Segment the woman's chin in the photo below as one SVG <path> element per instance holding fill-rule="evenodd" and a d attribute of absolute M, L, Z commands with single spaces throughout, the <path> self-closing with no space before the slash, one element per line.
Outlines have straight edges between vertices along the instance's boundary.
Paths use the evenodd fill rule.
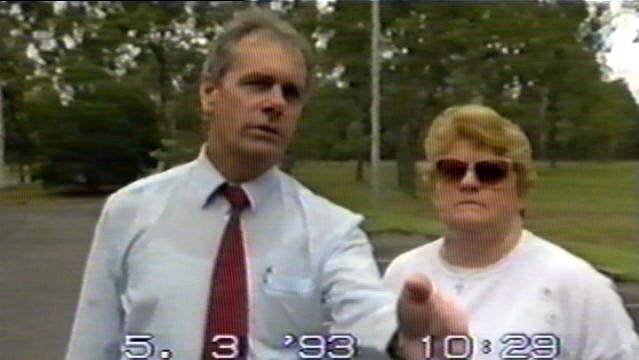
<path fill-rule="evenodd" d="M 448 219 L 443 219 L 448 228 L 468 231 L 479 230 L 486 228 L 486 227 L 494 224 L 494 221 L 488 217 L 477 214 L 459 214 L 455 216 Z"/>

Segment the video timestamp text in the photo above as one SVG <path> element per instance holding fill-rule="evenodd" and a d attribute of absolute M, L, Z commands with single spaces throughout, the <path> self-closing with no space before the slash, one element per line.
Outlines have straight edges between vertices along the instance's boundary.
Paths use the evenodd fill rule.
<path fill-rule="evenodd" d="M 297 354 L 300 359 L 351 359 L 357 356 L 357 338 L 350 334 L 334 334 L 324 335 L 306 334 L 298 337 L 291 334 L 285 334 L 282 347 L 297 350 Z M 156 359 L 156 348 L 152 341 L 154 337 L 149 334 L 134 334 L 126 336 L 124 345 L 120 349 L 126 359 L 134 359 L 145 360 Z M 240 353 L 240 341 L 237 336 L 220 334 L 214 336 L 210 341 L 216 344 L 216 350 L 211 352 L 211 358 L 216 359 L 235 359 Z M 169 360 L 174 358 L 173 350 L 163 349 L 158 354 L 160 360 Z"/>
<path fill-rule="evenodd" d="M 560 353 L 560 340 L 555 334 L 549 333 L 542 333 L 530 335 L 519 333 L 507 333 L 502 336 L 496 344 L 490 340 L 484 339 L 475 339 L 469 336 L 463 335 L 453 335 L 444 337 L 442 341 L 438 342 L 431 336 L 424 337 L 422 341 L 424 344 L 424 360 L 433 359 L 436 352 L 435 349 L 439 349 L 445 359 L 468 359 L 478 352 L 484 354 L 496 354 L 495 359 L 504 360 L 549 360 L 556 359 Z"/>

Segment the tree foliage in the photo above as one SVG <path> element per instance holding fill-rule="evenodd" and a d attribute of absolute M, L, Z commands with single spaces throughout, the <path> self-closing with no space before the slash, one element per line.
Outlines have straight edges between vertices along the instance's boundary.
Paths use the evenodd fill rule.
<path fill-rule="evenodd" d="M 106 80 L 96 83 L 93 91 L 83 93 L 74 100 L 74 106 L 65 108 L 50 94 L 43 93 L 29 102 L 31 106 L 24 113 L 38 123 L 40 148 L 43 154 L 40 174 L 46 185 L 59 185 L 72 184 L 95 188 L 104 185 L 124 184 L 133 180 L 154 167 L 154 161 L 148 154 L 159 146 L 159 132 L 152 103 L 143 91 L 115 81 Z"/>
<path fill-rule="evenodd" d="M 399 182 L 409 193 L 414 191 L 414 162 L 421 157 L 421 137 L 431 118 L 448 106 L 471 102 L 486 103 L 519 124 L 531 140 L 536 158 L 543 160 L 637 158 L 639 151 L 637 106 L 623 81 L 605 81 L 611 78 L 602 58 L 612 21 L 608 6 L 575 2 L 551 1 L 429 2 L 395 1 L 381 3 L 382 42 L 382 157 L 399 159 Z M 197 78 L 209 42 L 232 12 L 247 5 L 240 2 L 24 2 L 1 2 L 0 7 L 0 75 L 6 100 L 4 111 L 8 124 L 8 150 L 11 161 L 54 163 L 71 154 L 112 141 L 116 152 L 136 163 L 137 172 L 148 165 L 148 151 L 168 166 L 192 157 L 201 142 L 201 123 L 197 102 Z M 299 135 L 292 149 L 296 157 L 339 160 L 367 158 L 368 141 L 358 134 L 369 132 L 370 85 L 370 3 L 339 1 L 319 9 L 315 3 L 295 1 L 252 2 L 277 9 L 316 46 L 316 91 L 299 124 Z M 151 135 L 148 142 L 142 142 L 133 126 L 141 126 Z M 114 96 L 113 91 L 134 95 L 131 99 Z M 132 103 L 140 107 L 143 116 L 131 110 Z M 85 142 L 62 142 L 75 137 Z M 61 126 L 50 126 L 53 121 L 60 121 Z M 135 155 L 123 148 L 131 146 Z M 112 135 L 101 137 L 100 130 Z"/>

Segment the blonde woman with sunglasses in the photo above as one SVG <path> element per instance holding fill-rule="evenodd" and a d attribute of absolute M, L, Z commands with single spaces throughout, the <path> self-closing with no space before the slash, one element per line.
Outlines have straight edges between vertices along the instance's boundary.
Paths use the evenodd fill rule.
<path fill-rule="evenodd" d="M 464 105 L 450 108 L 434 119 L 425 140 L 425 151 L 429 165 L 426 178 L 434 205 L 445 228 L 443 237 L 400 255 L 390 264 L 385 276 L 386 285 L 398 292 L 405 278 L 415 272 L 429 276 L 440 290 L 448 294 L 469 313 L 472 338 L 457 337 L 443 341 L 453 359 L 463 355 L 477 359 L 559 359 L 582 360 L 639 360 L 639 342 L 631 321 L 614 289 L 614 284 L 586 262 L 554 244 L 523 228 L 527 195 L 536 178 L 529 141 L 519 127 L 490 108 L 478 105 Z M 424 339 L 425 355 L 431 351 L 431 339 Z M 458 353 L 451 352 L 456 345 Z"/>

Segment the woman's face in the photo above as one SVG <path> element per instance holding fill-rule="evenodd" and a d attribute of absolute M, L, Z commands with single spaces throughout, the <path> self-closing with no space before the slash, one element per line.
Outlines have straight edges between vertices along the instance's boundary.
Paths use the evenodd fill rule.
<path fill-rule="evenodd" d="M 518 197 L 516 174 L 513 170 L 512 163 L 508 158 L 496 156 L 491 150 L 482 147 L 478 147 L 466 140 L 459 140 L 453 144 L 449 152 L 435 160 L 435 187 L 433 197 L 434 205 L 438 212 L 441 219 L 448 228 L 467 231 L 498 229 L 510 226 L 516 220 L 520 218 L 519 211 L 525 208 L 525 199 Z"/>

